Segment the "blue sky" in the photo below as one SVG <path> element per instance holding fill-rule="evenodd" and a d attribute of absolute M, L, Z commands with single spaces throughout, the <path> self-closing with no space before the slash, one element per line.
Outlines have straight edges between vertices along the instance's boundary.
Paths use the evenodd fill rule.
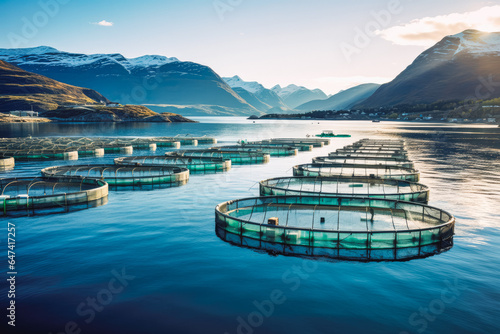
<path fill-rule="evenodd" d="M 135 57 L 147 54 L 158 54 L 196 62 L 210 66 L 222 76 L 240 75 L 246 81 L 258 81 L 268 87 L 278 84 L 285 85 L 293 83 L 311 88 L 320 88 L 330 94 L 362 82 L 383 82 L 392 79 L 421 52 L 447 34 L 457 33 L 466 28 L 473 27 L 483 30 L 500 31 L 500 1 L 442 0 L 361 0 L 353 1 L 321 0 L 181 0 L 124 0 L 120 1 L 94 0 L 0 0 L 0 48 L 25 47 L 48 45 L 64 51 L 86 53 L 120 53 L 127 57 Z M 371 32 L 365 39 L 359 37 L 359 30 Z"/>

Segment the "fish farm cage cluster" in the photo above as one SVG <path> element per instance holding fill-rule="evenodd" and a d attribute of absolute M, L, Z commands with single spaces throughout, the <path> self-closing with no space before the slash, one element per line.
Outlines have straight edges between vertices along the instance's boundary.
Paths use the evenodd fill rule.
<path fill-rule="evenodd" d="M 20 161 L 41 160 L 76 160 L 80 157 L 91 156 L 102 156 L 105 154 L 132 154 L 134 149 L 143 150 L 156 151 L 158 147 L 164 147 L 178 149 L 183 145 L 214 144 L 218 141 L 214 138 L 208 137 L 183 137 L 178 136 L 172 137 L 131 138 L 125 137 L 38 137 L 14 138 L 0 138 L 0 159 L 13 158 Z M 0 161 L 0 169 L 4 166 Z"/>
<path fill-rule="evenodd" d="M 232 165 L 255 164 L 263 164 L 269 162 L 271 157 L 284 157 L 297 155 L 299 151 L 310 151 L 314 147 L 319 147 L 330 144 L 329 139 L 304 139 L 303 142 L 299 139 L 289 139 L 290 143 L 284 142 L 280 138 L 280 142 L 275 144 L 269 144 L 269 142 L 278 139 L 268 139 L 265 144 L 264 141 L 248 143 L 240 142 L 239 145 L 231 145 L 216 147 L 212 147 L 205 149 L 179 150 L 168 152 L 163 156 L 133 156 L 116 158 L 114 161 L 116 165 L 125 166 L 165 166 L 172 165 L 189 169 L 191 173 L 204 173 L 226 171 L 230 169 Z"/>
<path fill-rule="evenodd" d="M 41 175 L 23 179 L 22 182 L 7 178 L 2 180 L 2 198 L 3 208 L 2 215 L 34 215 L 40 213 L 62 212 L 70 211 L 70 207 L 83 208 L 83 193 L 87 191 L 88 207 L 100 205 L 107 203 L 108 190 L 152 189 L 184 185 L 188 182 L 190 175 L 196 173 L 224 172 L 230 170 L 233 164 L 260 164 L 267 163 L 272 155 L 279 157 L 296 155 L 299 150 L 304 151 L 327 144 L 328 140 L 308 139 L 303 142 L 298 139 L 291 139 L 292 143 L 286 145 L 282 142 L 274 144 L 255 143 L 251 145 L 234 145 L 168 152 L 163 155 L 126 156 L 113 159 L 115 164 L 86 164 L 55 166 L 48 167 L 41 170 Z M 167 147 L 177 149 L 182 145 L 212 145 L 217 143 L 216 138 L 204 137 L 185 137 L 178 136 L 149 138 L 55 137 L 0 139 L 0 170 L 7 170 L 14 167 L 16 157 L 22 160 L 39 160 L 70 159 L 57 153 L 75 154 L 71 159 L 78 159 L 78 155 L 91 157 L 112 153 L 131 154 L 135 148 L 155 152 L 157 147 Z M 102 197 L 93 196 L 89 185 L 106 186 L 106 192 L 100 192 Z M 46 189 L 53 190 L 40 192 L 41 185 Z M 79 186 L 78 191 L 69 188 Z M 80 201 L 72 200 L 76 196 Z"/>
<path fill-rule="evenodd" d="M 382 139 L 364 139 L 331 153 L 326 157 L 314 158 L 315 163 L 295 166 L 292 177 L 281 177 L 260 181 L 260 196 L 221 203 L 215 209 L 216 234 L 223 240 L 235 245 L 278 254 L 346 260 L 367 261 L 391 261 L 406 260 L 434 255 L 450 249 L 453 245 L 455 219 L 449 212 L 427 205 L 429 198 L 429 187 L 418 183 L 419 173 L 409 159 L 404 140 Z"/>
<path fill-rule="evenodd" d="M 17 178 L 0 178 L 0 202 L 3 216 L 29 216 L 46 213 L 65 212 L 107 204 L 108 198 L 108 190 L 151 189 L 183 185 L 189 181 L 190 170 L 181 164 L 169 164 L 145 166 L 111 164 L 54 166 L 45 168 L 41 172 L 42 176 L 36 176 Z M 100 156 L 111 153 L 131 154 L 134 149 L 156 151 L 157 147 L 165 147 L 177 149 L 182 145 L 217 144 L 217 139 L 209 137 L 158 137 L 146 138 L 70 137 L 0 138 L 0 171 L 14 169 L 16 160 L 24 161 L 39 160 L 76 160 L 80 156 Z"/>

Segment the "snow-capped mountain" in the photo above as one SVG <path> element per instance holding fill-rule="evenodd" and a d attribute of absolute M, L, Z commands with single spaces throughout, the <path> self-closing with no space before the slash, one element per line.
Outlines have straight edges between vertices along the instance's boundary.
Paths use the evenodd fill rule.
<path fill-rule="evenodd" d="M 305 87 L 292 84 L 283 88 L 279 85 L 274 86 L 271 90 L 278 94 L 285 103 L 287 105 L 291 108 L 295 108 L 301 105 L 310 101 L 317 100 L 322 100 L 328 97 L 323 91 L 319 89 L 315 89 L 311 90 Z"/>
<path fill-rule="evenodd" d="M 326 99 L 327 95 L 319 89 L 310 90 L 302 86 L 293 85 L 289 85 L 283 88 L 279 84 L 270 89 L 265 88 L 262 84 L 254 81 L 245 81 L 238 76 L 223 78 L 226 83 L 251 105 L 258 109 L 266 112 L 271 110 L 274 114 L 292 109 L 304 103 L 314 100 Z"/>
<path fill-rule="evenodd" d="M 226 77 L 222 79 L 232 88 L 238 91 L 240 95 L 250 104 L 259 110 L 265 112 L 273 108 L 284 110 L 288 110 L 289 108 L 276 93 L 257 82 L 248 82 L 243 80 L 238 76 L 231 77 Z"/>
<path fill-rule="evenodd" d="M 0 59 L 13 64 L 27 71 L 43 75 L 56 80 L 72 85 L 91 88 L 98 91 L 112 100 L 125 104 L 143 104 L 168 106 L 170 111 L 177 108 L 178 113 L 188 109 L 191 115 L 196 113 L 203 114 L 240 115 L 263 114 L 249 104 L 236 93 L 209 67 L 191 62 L 180 61 L 176 58 L 170 58 L 162 56 L 150 55 L 129 59 L 120 54 L 94 54 L 90 55 L 65 52 L 49 47 L 43 46 L 35 48 L 13 49 L 0 49 Z M 191 108 L 180 108 L 187 106 Z"/>
<path fill-rule="evenodd" d="M 63 66 L 70 67 L 84 66 L 94 64 L 103 64 L 107 62 L 111 64 L 115 63 L 120 65 L 129 70 L 138 67 L 157 67 L 174 62 L 180 62 L 176 57 L 169 58 L 164 56 L 152 55 L 148 55 L 135 58 L 126 58 L 119 54 L 95 54 L 89 55 L 63 52 L 51 47 L 41 46 L 40 47 L 16 49 L 0 49 L 0 58 L 10 63 L 19 63 L 25 65 Z"/>
<path fill-rule="evenodd" d="M 245 90 L 254 94 L 258 93 L 266 89 L 264 86 L 259 83 L 254 81 L 251 82 L 243 81 L 238 75 L 231 77 L 223 77 L 223 79 L 231 88 L 237 87 L 245 89 Z"/>
<path fill-rule="evenodd" d="M 423 52 L 402 72 L 392 81 L 381 86 L 373 95 L 358 106 L 369 107 L 390 106 L 399 104 L 414 103 L 430 103 L 442 100 L 486 99 L 500 97 L 500 32 L 487 33 L 476 30 L 469 29 L 455 35 L 446 36 L 438 43 Z"/>

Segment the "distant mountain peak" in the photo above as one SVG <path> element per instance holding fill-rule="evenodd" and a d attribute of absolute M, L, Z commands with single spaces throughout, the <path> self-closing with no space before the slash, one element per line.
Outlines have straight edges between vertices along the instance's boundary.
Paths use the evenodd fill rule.
<path fill-rule="evenodd" d="M 234 75 L 234 76 L 230 78 L 233 79 L 235 81 L 243 81 L 238 75 Z"/>
<path fill-rule="evenodd" d="M 26 48 L 4 49 L 0 48 L 0 54 L 8 54 L 12 55 L 17 54 L 15 55 L 28 54 L 39 55 L 49 53 L 58 53 L 62 52 L 52 47 L 46 46 L 39 46 L 37 47 Z"/>
<path fill-rule="evenodd" d="M 278 95 L 291 109 L 295 108 L 303 104 L 313 100 L 319 100 L 326 99 L 327 95 L 319 89 L 315 89 L 311 90 L 303 86 L 299 86 L 294 84 L 290 84 L 283 88 L 279 85 L 275 85 L 271 90 Z"/>
<path fill-rule="evenodd" d="M 416 60 L 419 61 L 446 61 L 452 59 L 458 55 L 463 53 L 467 53 L 476 56 L 490 53 L 493 54 L 500 55 L 500 32 L 493 32 L 489 33 L 473 29 L 468 29 L 456 34 L 446 36 L 436 44 L 419 55 Z"/>
<path fill-rule="evenodd" d="M 254 94 L 259 92 L 265 90 L 265 87 L 259 83 L 255 81 L 248 81 L 248 82 L 243 80 L 237 75 L 236 75 L 232 77 L 224 77 L 223 79 L 229 86 L 233 88 L 237 87 L 242 88 Z"/>

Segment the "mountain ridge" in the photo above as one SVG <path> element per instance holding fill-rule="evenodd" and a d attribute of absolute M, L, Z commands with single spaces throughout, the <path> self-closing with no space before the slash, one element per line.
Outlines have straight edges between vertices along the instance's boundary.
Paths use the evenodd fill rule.
<path fill-rule="evenodd" d="M 227 85 L 218 74 L 209 67 L 197 63 L 180 61 L 176 58 L 171 58 L 160 56 L 145 56 L 128 59 L 120 54 L 98 54 L 90 55 L 66 52 L 44 46 L 35 48 L 13 49 L 0 49 L 0 60 L 7 61 L 27 71 L 40 74 L 71 85 L 88 87 L 98 91 L 112 100 L 128 104 L 156 104 L 213 106 L 213 110 L 217 110 L 219 106 L 224 107 L 227 112 L 233 115 L 250 115 L 263 113 L 250 105 Z"/>
<path fill-rule="evenodd" d="M 322 110 L 340 110 L 349 109 L 355 105 L 366 99 L 374 93 L 380 86 L 380 84 L 369 83 L 365 84 L 362 84 L 339 92 L 324 100 L 314 100 L 296 107 L 297 110 L 305 111 Z"/>
<path fill-rule="evenodd" d="M 286 105 L 293 109 L 305 103 L 315 100 L 323 100 L 329 98 L 322 90 L 318 89 L 309 89 L 303 86 L 299 86 L 294 84 L 291 84 L 283 88 L 279 85 L 275 85 L 271 90 L 272 90 L 280 96 Z"/>
<path fill-rule="evenodd" d="M 390 82 L 382 85 L 375 93 L 364 101 L 355 106 L 356 108 L 385 107 L 402 104 L 432 103 L 436 101 L 492 98 L 500 96 L 500 89 L 493 87 L 488 87 L 487 81 L 495 77 L 500 78 L 500 33 L 487 33 L 471 29 L 469 29 L 457 34 L 447 36 L 423 52 L 404 70 Z M 494 86 L 500 85 L 496 83 L 490 83 Z"/>

